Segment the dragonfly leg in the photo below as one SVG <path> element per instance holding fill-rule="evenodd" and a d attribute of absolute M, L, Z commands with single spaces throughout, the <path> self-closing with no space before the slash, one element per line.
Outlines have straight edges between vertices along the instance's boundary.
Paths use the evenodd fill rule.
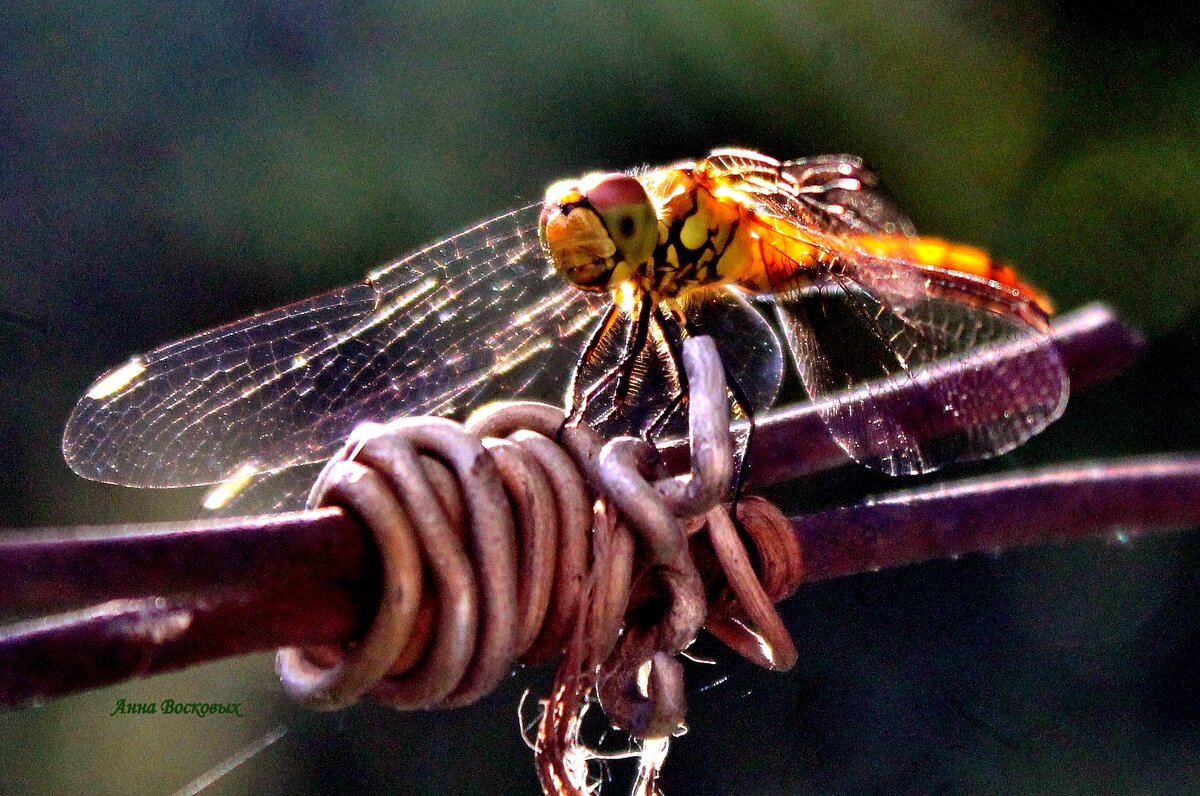
<path fill-rule="evenodd" d="M 579 376 L 598 352 L 604 338 L 610 331 L 619 311 L 615 303 L 606 314 L 577 361 L 571 392 L 571 406 L 568 413 L 566 423 L 577 423 L 582 420 L 592 399 L 610 385 L 614 379 L 620 379 L 613 405 L 601 418 L 593 419 L 596 424 L 602 423 L 621 410 L 628 395 L 628 386 L 637 358 L 645 348 L 648 338 L 649 322 L 655 303 L 643 294 L 639 299 L 636 321 L 625 343 L 625 350 L 620 361 L 585 387 L 579 383 Z M 622 392 L 622 381 L 626 386 Z"/>
<path fill-rule="evenodd" d="M 619 374 L 614 397 L 614 407 L 622 407 L 627 403 L 632 383 L 634 368 L 638 357 L 645 348 L 649 339 L 650 324 L 656 307 L 654 301 L 644 294 L 640 297 L 636 324 L 630 336 L 629 343 L 622 361 L 614 370 Z"/>
<path fill-rule="evenodd" d="M 668 332 L 671 327 L 667 322 L 661 307 L 656 307 L 654 311 L 653 322 L 665 342 L 671 358 L 677 389 L 670 401 L 652 420 L 645 430 L 643 436 L 649 444 L 654 445 L 654 439 L 668 424 L 679 407 L 688 404 L 688 388 L 687 374 L 682 358 L 682 345 L 679 339 Z"/>
<path fill-rule="evenodd" d="M 727 384 L 734 401 L 747 421 L 747 432 L 743 443 L 739 446 L 738 459 L 731 509 L 731 516 L 736 521 L 737 506 L 741 496 L 746 474 L 749 468 L 748 457 L 756 424 L 754 410 L 743 390 L 726 364 L 722 362 Z"/>
<path fill-rule="evenodd" d="M 654 441 L 679 408 L 686 403 L 687 399 L 686 393 L 681 390 L 671 400 L 652 420 L 643 433 L 644 440 L 653 446 Z"/>
<path fill-rule="evenodd" d="M 611 331 L 619 312 L 618 305 L 614 301 L 608 308 L 590 336 L 585 346 L 581 351 L 572 374 L 570 387 L 571 405 L 568 415 L 576 415 L 576 408 L 583 400 L 584 387 L 578 381 L 579 375 L 590 360 L 596 355 L 602 341 Z"/>
<path fill-rule="evenodd" d="M 572 373 L 570 387 L 568 392 L 570 402 L 563 425 L 579 422 L 586 411 L 588 399 L 595 394 L 594 385 L 585 387 L 579 383 L 579 375 L 597 352 L 602 341 L 611 331 L 619 313 L 618 305 L 614 301 L 608 308 L 600 321 L 595 328 L 581 352 Z M 608 377 L 602 377 L 601 381 L 606 381 Z"/>

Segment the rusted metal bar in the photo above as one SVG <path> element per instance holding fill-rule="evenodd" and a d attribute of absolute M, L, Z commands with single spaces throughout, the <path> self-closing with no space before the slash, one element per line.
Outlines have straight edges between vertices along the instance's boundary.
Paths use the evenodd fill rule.
<path fill-rule="evenodd" d="M 362 631 L 377 600 L 378 564 L 355 521 L 334 510 L 286 515 L 287 535 L 301 538 L 298 548 L 327 552 L 330 568 L 314 567 L 314 557 L 292 556 L 267 577 L 254 577 L 249 566 L 234 580 L 216 576 L 207 589 L 167 590 L 153 597 L 145 586 L 130 586 L 127 596 L 94 608 L 9 627 L 0 632 L 0 705 L 23 705 L 81 690 L 224 657 L 290 644 L 349 641 Z M 1183 529 L 1200 525 L 1200 456 L 1177 456 L 1079 464 L 993 478 L 974 479 L 900 493 L 849 507 L 793 518 L 805 562 L 804 583 L 903 565 L 927 559 L 1039 544 L 1060 543 L 1097 535 Z M 280 541 L 262 520 L 243 520 L 205 529 L 220 538 L 228 556 L 266 564 L 280 553 Z M 211 552 L 191 530 L 163 526 L 127 532 L 100 555 L 119 555 L 115 550 L 168 545 L 183 562 L 210 561 Z M 46 572 L 53 547 L 31 533 L 6 539 L 0 551 L 6 588 L 25 580 L 48 590 L 31 572 Z"/>
<path fill-rule="evenodd" d="M 1126 541 L 1143 532 L 1178 530 L 1200 526 L 1200 455 L 1139 457 L 1105 462 L 1084 462 L 1019 473 L 962 480 L 919 489 L 896 492 L 855 505 L 792 518 L 805 558 L 805 583 L 977 552 L 990 552 L 1043 544 L 1059 544 L 1090 537 L 1113 534 Z"/>
<path fill-rule="evenodd" d="M 288 645 L 344 641 L 357 637 L 367 625 L 378 601 L 379 561 L 361 526 L 338 509 L 264 517 L 158 525 L 9 532 L 0 537 L 0 609 L 11 617 L 23 610 L 40 613 L 90 605 L 82 610 L 0 629 L 0 704 L 17 705 L 231 655 Z M 1115 521 L 1134 528 L 1177 527 L 1200 522 L 1200 459 L 1176 458 L 1092 466 L 1084 480 L 1078 466 L 1042 473 L 1028 482 L 969 482 L 952 494 L 937 490 L 894 497 L 876 504 L 801 518 L 797 526 L 806 558 L 806 581 L 945 555 L 1105 533 Z M 762 420 L 751 454 L 751 475 L 756 484 L 782 480 L 846 462 L 811 408 L 802 406 Z M 1092 306 L 1062 318 L 1054 334 L 1076 390 L 1112 376 L 1133 361 L 1142 346 L 1141 338 L 1104 307 Z M 668 451 L 686 469 L 685 446 Z M 896 515 L 926 518 L 906 528 Z M 1139 503 L 1129 496 L 1143 493 L 1149 497 Z"/>
<path fill-rule="evenodd" d="M 0 537 L 0 603 L 9 615 L 34 608 L 43 615 L 66 606 L 92 605 L 85 609 L 35 619 L 0 629 L 0 704 L 19 705 L 236 654 L 294 644 L 318 643 L 358 637 L 367 626 L 378 602 L 379 560 L 360 524 L 337 508 L 213 522 L 9 532 Z"/>

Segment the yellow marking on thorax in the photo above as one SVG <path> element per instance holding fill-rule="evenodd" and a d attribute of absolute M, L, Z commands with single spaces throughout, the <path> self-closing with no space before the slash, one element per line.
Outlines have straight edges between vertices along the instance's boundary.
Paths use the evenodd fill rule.
<path fill-rule="evenodd" d="M 830 253 L 792 234 L 782 234 L 772 228 L 761 228 L 752 232 L 754 257 L 750 266 L 746 268 L 738 283 L 757 292 L 770 293 L 781 293 L 805 286 L 805 273 L 832 259 Z"/>
<path fill-rule="evenodd" d="M 643 270 L 640 287 L 660 299 L 674 299 L 693 289 L 738 282 L 753 260 L 749 237 L 745 231 L 745 209 L 730 198 L 719 196 L 697 182 L 689 168 L 679 168 L 649 183 L 646 188 L 656 202 L 659 219 L 659 243 L 652 260 Z"/>

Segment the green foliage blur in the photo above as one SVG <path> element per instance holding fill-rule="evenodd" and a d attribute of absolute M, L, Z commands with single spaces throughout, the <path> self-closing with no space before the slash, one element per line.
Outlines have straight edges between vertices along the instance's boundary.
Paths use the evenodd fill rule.
<path fill-rule="evenodd" d="M 659 164 L 738 144 L 785 159 L 829 151 L 864 155 L 922 231 L 975 243 L 1014 263 L 1064 309 L 1098 299 L 1113 304 L 1161 343 L 1155 363 L 1176 371 L 1081 400 L 1080 417 L 1031 456 L 1057 460 L 1196 444 L 1195 383 L 1200 244 L 1200 15 L 1187 3 L 960 0 L 635 3 L 333 3 L 322 0 L 168 3 L 11 3 L 0 17 L 0 467 L 0 525 L 124 522 L 196 515 L 196 492 L 153 494 L 83 483 L 63 466 L 57 444 L 71 406 L 97 373 L 161 342 L 359 278 L 379 263 L 540 195 L 550 181 L 590 170 Z M 964 564 L 823 589 L 794 609 L 803 663 L 790 680 L 728 664 L 737 694 L 714 691 L 668 765 L 669 792 L 776 793 L 1196 793 L 1200 783 L 1200 698 L 1185 664 L 1199 659 L 1196 625 L 1174 626 L 1163 617 L 1196 608 L 1195 548 L 1179 541 L 1124 552 L 1092 549 Z M 410 717 L 367 706 L 333 717 L 305 715 L 280 696 L 263 656 L 65 699 L 43 708 L 0 715 L 0 793 L 169 794 L 284 722 L 290 733 L 206 793 L 532 793 L 532 768 L 512 713 L 526 678 L 471 711 Z M 108 716 L 117 698 L 245 701 L 245 722 Z M 1134 422 L 1148 404 L 1146 431 Z"/>

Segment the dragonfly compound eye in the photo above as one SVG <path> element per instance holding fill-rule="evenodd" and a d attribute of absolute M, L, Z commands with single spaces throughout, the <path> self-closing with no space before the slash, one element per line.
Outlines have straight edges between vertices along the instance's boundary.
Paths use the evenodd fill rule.
<path fill-rule="evenodd" d="M 638 266 L 651 258 L 657 241 L 657 219 L 654 208 L 641 184 L 636 179 L 623 174 L 594 174 L 580 180 L 557 183 L 548 188 L 539 223 L 539 235 L 544 251 L 556 269 L 580 289 L 596 291 L 609 290 L 632 275 Z"/>
<path fill-rule="evenodd" d="M 593 209 L 599 214 L 624 261 L 635 267 L 651 259 L 658 240 L 658 220 L 654 207 L 640 182 L 631 176 L 623 174 L 604 174 L 596 177 L 594 183 L 586 189 L 586 199 Z"/>

